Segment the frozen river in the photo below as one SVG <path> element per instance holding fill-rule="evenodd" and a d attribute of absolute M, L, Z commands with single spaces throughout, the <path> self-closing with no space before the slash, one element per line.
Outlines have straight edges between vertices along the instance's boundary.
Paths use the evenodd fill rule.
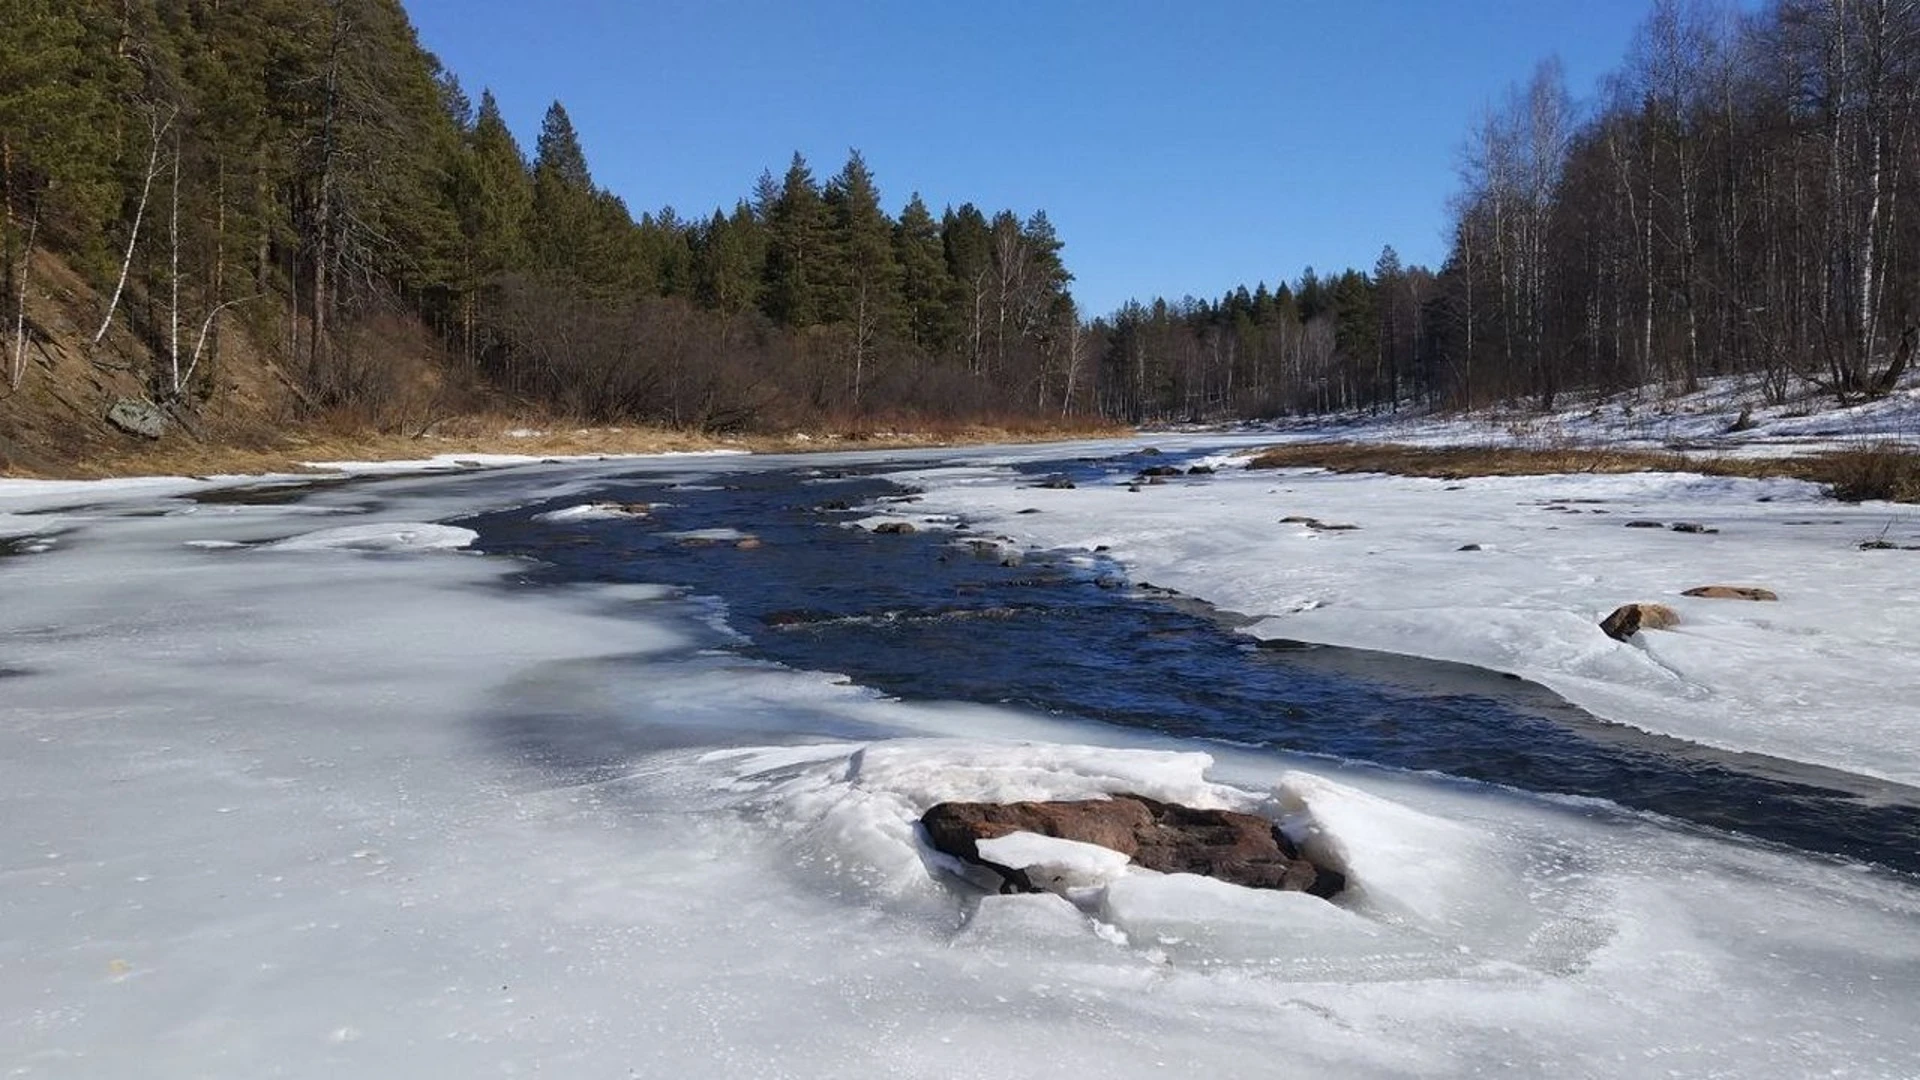
<path fill-rule="evenodd" d="M 185 481 L 0 489 L 0 1074 L 24 1076 L 999 1076 L 1041 1068 L 1071 1076 L 1518 1075 L 1597 1076 L 1912 1075 L 1920 1052 L 1920 909 L 1910 788 L 1811 754 L 1758 754 L 1597 720 L 1529 681 L 1365 651 L 1255 643 L 1224 613 L 1146 587 L 1171 583 L 1257 618 L 1278 613 L 1244 601 L 1267 571 L 1243 570 L 1241 596 L 1211 595 L 1141 557 L 1179 541 L 1200 581 L 1202 545 L 1155 532 L 1181 504 L 1124 491 L 1137 443 L 941 454 L 647 459 L 263 488 Z M 912 826 L 940 798 L 1087 798 L 1119 791 L 1266 813 L 1310 834 L 1356 883 L 1338 903 L 1130 873 L 1081 898 L 974 896 L 929 868 Z M 1270 522 L 1244 477 L 1181 477 L 1193 505 L 1214 497 Z M 1317 496 L 1360 516 L 1389 482 L 1357 478 Z M 1109 488 L 1135 518 L 1076 516 Z M 1064 539 L 1076 529 L 1113 533 L 1113 551 Z M 648 505 L 644 516 L 579 510 L 601 502 Z M 1162 462 L 1214 447 L 1166 442 Z M 911 518 L 915 532 L 876 534 L 870 526 Z M 1062 473 L 1078 490 L 1031 488 Z"/>

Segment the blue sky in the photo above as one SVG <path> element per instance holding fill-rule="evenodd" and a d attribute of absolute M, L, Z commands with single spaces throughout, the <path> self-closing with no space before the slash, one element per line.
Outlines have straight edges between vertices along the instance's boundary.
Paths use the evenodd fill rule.
<path fill-rule="evenodd" d="M 858 147 L 895 212 L 916 189 L 935 211 L 970 200 L 985 209 L 1046 210 L 1062 238 L 1083 312 L 1103 315 L 1131 297 L 1217 296 L 1239 283 L 1292 279 L 1303 269 L 1370 268 L 1384 244 L 1393 243 L 1405 262 L 1437 265 L 1444 254 L 1445 201 L 1454 188 L 1457 151 L 1471 120 L 1550 53 L 1562 57 L 1574 96 L 1585 99 L 1621 60 L 1650 0 L 1316 0 L 1216 3 L 1039 0 L 977 3 L 697 0 L 671 4 L 596 0 L 404 0 L 423 40 L 475 96 L 490 87 L 529 153 L 543 110 L 557 97 L 571 113 L 598 182 L 622 196 L 636 213 L 671 205 L 685 217 L 735 203 L 767 167 L 778 175 L 798 149 L 823 181 Z"/>

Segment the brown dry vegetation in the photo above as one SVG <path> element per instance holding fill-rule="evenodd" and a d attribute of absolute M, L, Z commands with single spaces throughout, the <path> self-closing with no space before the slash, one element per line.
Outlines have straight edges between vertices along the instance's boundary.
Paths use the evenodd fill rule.
<path fill-rule="evenodd" d="M 1080 427 L 1068 429 L 1028 423 L 925 425 L 909 430 L 859 428 L 731 437 L 653 427 L 581 427 L 550 418 L 532 420 L 491 415 L 458 415 L 434 424 L 429 432 L 414 434 L 384 432 L 342 423 L 285 428 L 241 443 L 208 441 L 177 432 L 155 443 L 107 430 L 98 441 L 106 444 L 72 458 L 9 458 L 4 439 L 0 439 L 0 476 L 86 479 L 139 475 L 208 475 L 306 471 L 312 461 L 404 461 L 459 454 L 517 454 L 538 457 L 622 455 L 709 450 L 740 450 L 758 453 L 790 453 L 1048 441 L 1060 439 L 1119 436 L 1125 429 Z"/>
<path fill-rule="evenodd" d="M 269 345 L 286 333 L 286 308 L 266 298 L 223 319 L 193 379 L 194 391 L 167 409 L 171 428 L 159 441 L 128 434 L 104 422 L 106 411 L 116 399 L 164 400 L 165 367 L 152 345 L 119 323 L 97 347 L 89 341 L 104 299 L 60 258 L 44 251 L 34 257 L 24 372 L 18 387 L 0 376 L 0 477 L 91 478 L 137 475 L 201 475 L 299 471 L 307 461 L 414 460 L 447 454 L 606 455 L 723 449 L 787 452 L 1035 441 L 1122 434 L 1127 429 L 1082 417 L 1057 422 L 1038 417 L 992 416 L 970 421 L 903 413 L 819 418 L 798 431 L 725 434 L 651 425 L 592 425 L 514 400 L 446 361 L 439 343 L 412 317 L 370 317 L 342 337 L 340 376 L 354 382 L 353 407 L 320 407 Z"/>
<path fill-rule="evenodd" d="M 1756 458 L 1697 455 L 1666 451 L 1580 447 L 1533 448 L 1490 446 L 1454 447 L 1414 447 L 1398 443 L 1294 443 L 1265 450 L 1248 464 L 1255 469 L 1320 468 L 1342 473 L 1373 472 L 1454 480 L 1480 476 L 1524 476 L 1577 473 L 1611 474 L 1647 471 L 1692 472 L 1712 476 L 1789 477 L 1827 485 L 1834 497 L 1848 501 L 1879 499 L 1920 503 L 1920 448 L 1897 443 L 1794 457 Z"/>

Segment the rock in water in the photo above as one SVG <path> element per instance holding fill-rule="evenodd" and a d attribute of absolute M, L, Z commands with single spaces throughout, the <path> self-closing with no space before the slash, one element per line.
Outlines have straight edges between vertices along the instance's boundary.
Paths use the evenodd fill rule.
<path fill-rule="evenodd" d="M 165 433 L 167 418 L 160 408 L 149 402 L 131 398 L 122 398 L 115 401 L 106 414 L 106 420 L 121 430 L 150 439 L 159 439 Z"/>
<path fill-rule="evenodd" d="M 1665 605 L 1654 603 L 1631 603 L 1619 607 L 1600 623 L 1600 627 L 1608 636 L 1620 641 L 1625 641 L 1641 630 L 1664 630 L 1679 624 L 1680 619 L 1675 611 Z"/>
<path fill-rule="evenodd" d="M 998 873 L 1006 893 L 1043 891 L 1023 870 L 997 864 L 982 856 L 976 843 L 1022 832 L 1098 845 L 1128 855 L 1137 866 L 1161 872 L 1205 875 L 1248 887 L 1306 892 L 1327 899 L 1345 888 L 1345 875 L 1307 860 L 1271 820 L 1253 814 L 1186 807 L 1132 794 L 1117 794 L 1105 799 L 1045 802 L 985 803 L 944 802 L 927 810 L 920 822 L 933 848 Z"/>
<path fill-rule="evenodd" d="M 1690 597 L 1727 599 L 1737 599 L 1753 601 L 1778 601 L 1778 595 L 1771 590 L 1759 587 L 1719 585 L 1706 585 L 1685 590 L 1682 595 Z"/>

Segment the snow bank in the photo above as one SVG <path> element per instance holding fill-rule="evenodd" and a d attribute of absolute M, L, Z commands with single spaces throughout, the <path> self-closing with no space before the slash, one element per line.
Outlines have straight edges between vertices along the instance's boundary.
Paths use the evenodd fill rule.
<path fill-rule="evenodd" d="M 1911 443 L 1920 438 L 1920 386 L 1910 386 L 1877 399 L 1841 406 L 1831 396 L 1800 385 L 1788 401 L 1769 401 L 1761 381 L 1748 377 L 1721 377 L 1706 380 L 1692 393 L 1648 387 L 1615 393 L 1561 395 L 1555 408 L 1546 413 L 1524 406 L 1487 409 L 1471 414 L 1434 414 L 1413 410 L 1393 415 L 1357 413 L 1260 425 L 1278 438 L 1405 443 L 1409 445 L 1551 447 L 1596 445 L 1751 454 L 1790 455 L 1888 441 Z"/>

